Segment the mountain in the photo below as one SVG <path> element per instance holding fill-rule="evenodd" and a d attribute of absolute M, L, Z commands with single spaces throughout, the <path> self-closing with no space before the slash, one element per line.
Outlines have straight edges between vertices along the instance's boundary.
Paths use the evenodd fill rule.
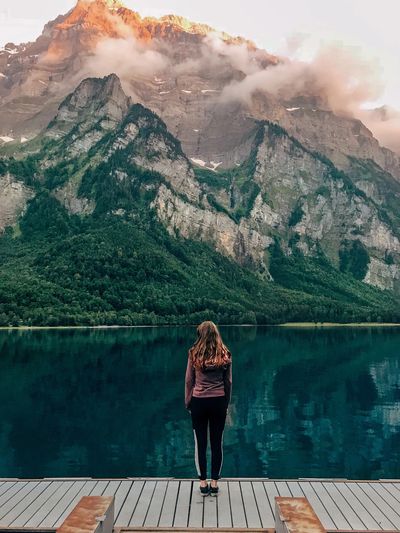
<path fill-rule="evenodd" d="M 307 72 L 294 92 L 286 85 L 277 90 L 265 90 L 292 68 L 287 59 L 274 56 L 241 37 L 233 37 L 173 15 L 158 19 L 144 18 L 113 0 L 79 0 L 74 8 L 47 24 L 35 43 L 7 44 L 0 53 L 0 228 L 4 288 L 0 300 L 7 302 L 1 321 L 18 323 L 32 318 L 30 289 L 55 302 L 47 311 L 58 324 L 77 316 L 85 323 L 154 321 L 169 322 L 194 319 L 207 310 L 234 322 L 246 320 L 261 322 L 307 319 L 397 320 L 400 285 L 400 155 L 381 145 L 362 121 L 333 109 L 327 91 Z M 6 294 L 19 292 L 24 303 L 17 310 Z M 34 307 L 35 323 L 49 323 L 46 314 Z M 124 289 L 125 284 L 136 294 L 143 290 L 146 297 L 137 296 L 134 305 Z M 78 290 L 67 304 L 61 294 Z M 154 300 L 166 300 L 161 312 Z M 107 282 L 96 279 L 107 271 Z M 185 293 L 191 304 L 184 304 Z"/>
<path fill-rule="evenodd" d="M 325 156 L 309 150 L 275 123 L 259 121 L 248 159 L 234 168 L 209 170 L 195 166 L 183 151 L 181 144 L 157 115 L 126 95 L 118 77 L 113 73 L 103 78 L 87 78 L 61 102 L 55 116 L 39 135 L 23 144 L 9 143 L 3 149 L 0 165 L 0 180 L 3 193 L 0 197 L 1 228 L 0 249 L 2 276 L 0 296 L 0 322 L 44 324 L 103 323 L 162 323 L 191 322 L 210 315 L 219 321 L 264 323 L 299 319 L 352 320 L 398 320 L 398 278 L 387 273 L 396 273 L 398 212 L 394 206 L 376 204 Z M 382 190 L 390 184 L 397 195 L 397 182 L 382 174 Z M 384 291 L 371 285 L 392 289 Z"/>

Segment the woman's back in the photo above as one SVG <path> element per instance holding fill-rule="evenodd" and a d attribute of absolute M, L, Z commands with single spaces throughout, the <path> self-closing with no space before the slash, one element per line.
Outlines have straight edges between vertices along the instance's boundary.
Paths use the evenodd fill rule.
<path fill-rule="evenodd" d="M 193 396 L 200 397 L 223 396 L 225 393 L 225 378 L 228 368 L 228 364 L 222 365 L 224 366 L 210 365 L 202 369 L 195 369 L 195 383 L 193 391 Z"/>

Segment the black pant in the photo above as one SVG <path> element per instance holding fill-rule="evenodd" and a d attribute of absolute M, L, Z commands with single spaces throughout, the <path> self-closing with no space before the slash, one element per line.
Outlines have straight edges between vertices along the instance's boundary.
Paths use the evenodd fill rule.
<path fill-rule="evenodd" d="M 207 431 L 209 425 L 211 452 L 211 479 L 219 480 L 223 459 L 223 434 L 227 410 L 225 395 L 205 398 L 196 397 L 192 396 L 190 406 L 195 445 L 195 459 L 196 467 L 199 479 L 203 480 L 207 479 L 207 460 L 206 456 L 207 446 Z"/>

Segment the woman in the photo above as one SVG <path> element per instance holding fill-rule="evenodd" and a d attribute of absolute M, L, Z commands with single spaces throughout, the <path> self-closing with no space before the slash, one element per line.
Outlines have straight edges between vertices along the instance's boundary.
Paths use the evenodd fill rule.
<path fill-rule="evenodd" d="M 195 462 L 200 484 L 200 491 L 203 495 L 212 494 L 217 494 L 219 489 L 217 484 L 221 471 L 223 459 L 222 440 L 228 406 L 231 400 L 232 382 L 232 357 L 230 352 L 223 342 L 217 327 L 212 321 L 206 321 L 197 326 L 197 339 L 194 344 L 189 350 L 185 381 L 185 405 L 191 414 L 195 445 Z M 211 486 L 207 482 L 207 465 L 206 458 L 208 425 L 210 433 L 211 455 Z"/>

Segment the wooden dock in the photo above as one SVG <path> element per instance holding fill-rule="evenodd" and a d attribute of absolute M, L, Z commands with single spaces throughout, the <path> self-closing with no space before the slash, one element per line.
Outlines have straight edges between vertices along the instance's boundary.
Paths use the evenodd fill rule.
<path fill-rule="evenodd" d="M 306 497 L 326 530 L 331 531 L 400 531 L 400 480 L 358 481 L 331 479 L 296 479 L 290 480 L 258 478 L 224 478 L 219 481 L 220 492 L 217 497 L 200 495 L 198 479 L 155 478 L 93 479 L 89 478 L 46 478 L 42 479 L 0 479 L 0 531 L 9 529 L 19 531 L 25 529 L 54 530 L 62 523 L 83 496 L 115 496 L 115 517 L 114 524 L 116 528 L 185 528 L 210 529 L 217 528 L 264 529 L 275 528 L 275 496 Z"/>

